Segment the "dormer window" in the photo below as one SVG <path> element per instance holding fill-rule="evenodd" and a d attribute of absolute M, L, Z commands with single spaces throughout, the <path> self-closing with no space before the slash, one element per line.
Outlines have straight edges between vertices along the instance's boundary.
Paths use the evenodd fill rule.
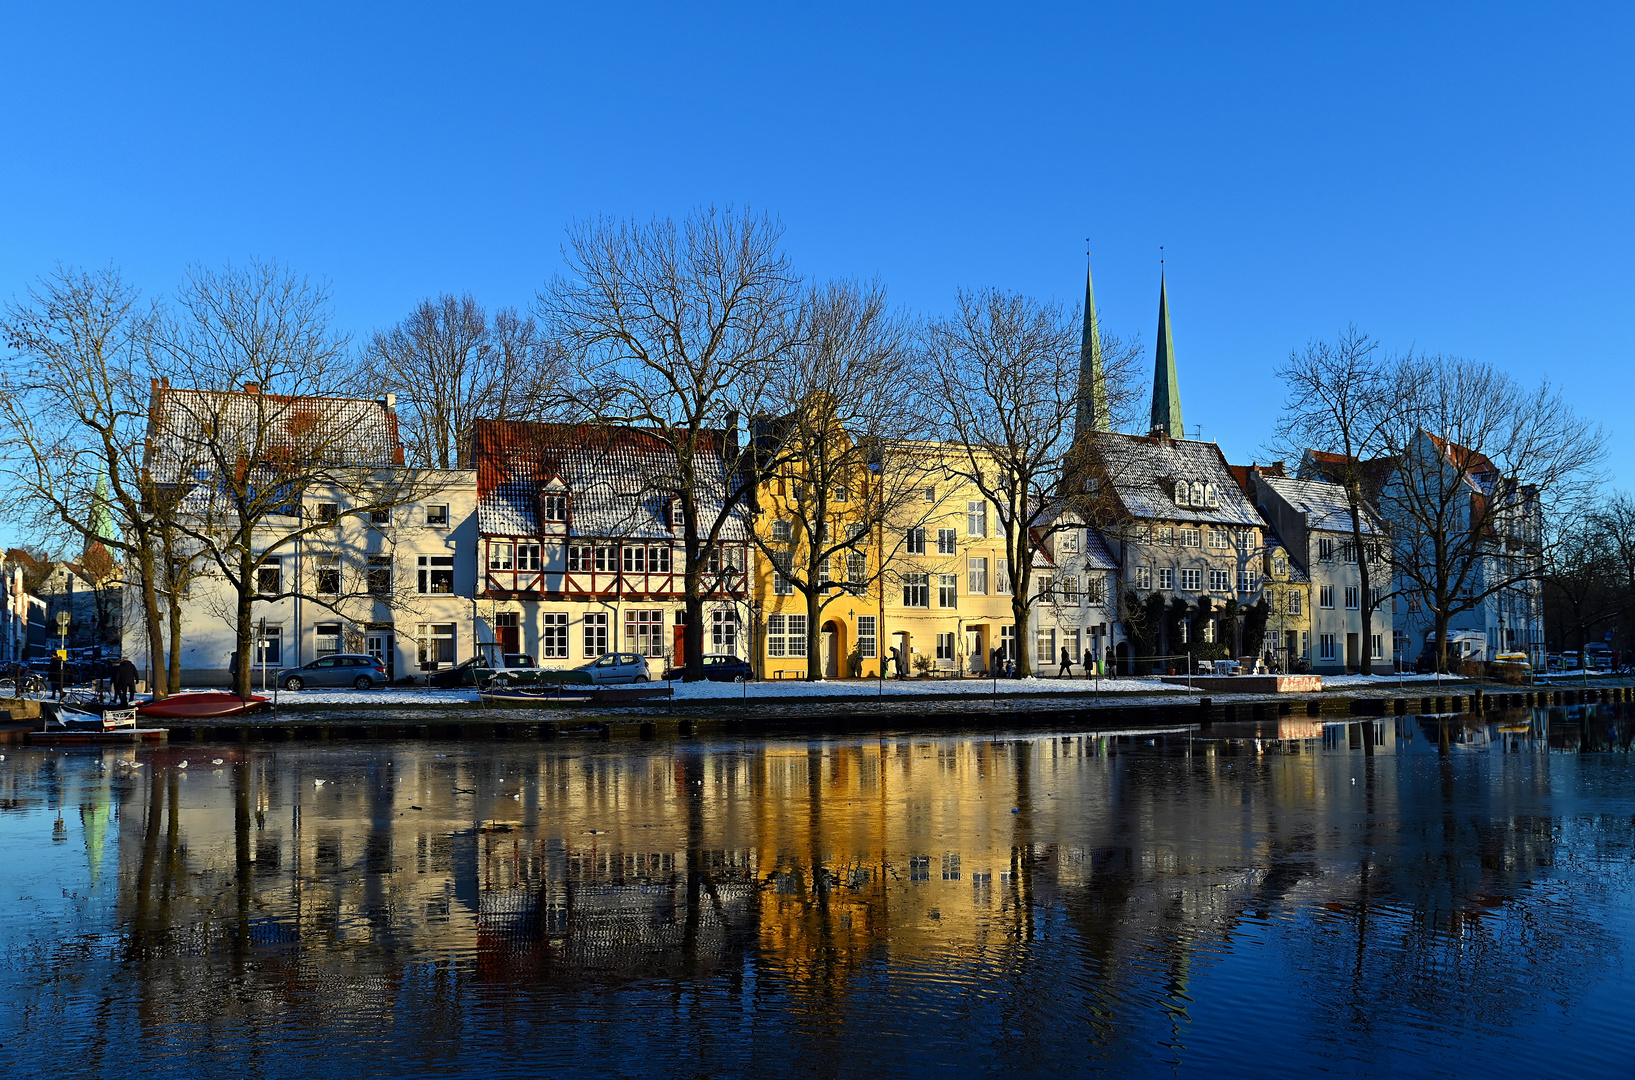
<path fill-rule="evenodd" d="M 1199 481 L 1192 481 L 1189 486 L 1190 488 L 1190 505 L 1197 507 L 1202 507 L 1206 505 L 1205 483 Z"/>
<path fill-rule="evenodd" d="M 542 496 L 541 505 L 541 512 L 542 520 L 548 523 L 563 523 L 567 521 L 568 502 L 567 495 L 560 493 L 548 493 Z"/>
<path fill-rule="evenodd" d="M 1177 505 L 1185 506 L 1190 505 L 1190 497 L 1189 486 L 1186 481 L 1176 481 L 1174 499 Z"/>

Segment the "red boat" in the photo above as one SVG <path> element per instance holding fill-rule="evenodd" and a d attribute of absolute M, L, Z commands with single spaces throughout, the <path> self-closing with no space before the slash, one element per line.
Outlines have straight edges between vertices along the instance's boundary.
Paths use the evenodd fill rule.
<path fill-rule="evenodd" d="M 268 706 L 267 698 L 256 696 L 242 698 L 235 694 L 223 692 L 197 692 L 176 694 L 161 700 L 151 701 L 137 708 L 138 716 L 150 719 L 193 719 L 225 717 L 258 711 Z"/>

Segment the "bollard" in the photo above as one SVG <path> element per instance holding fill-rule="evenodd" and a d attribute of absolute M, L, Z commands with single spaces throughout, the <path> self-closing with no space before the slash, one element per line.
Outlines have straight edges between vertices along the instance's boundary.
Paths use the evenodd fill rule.
<path fill-rule="evenodd" d="M 1312 700 L 1307 702 L 1306 716 L 1310 717 L 1320 717 L 1322 712 L 1322 703 L 1318 700 Z"/>
<path fill-rule="evenodd" d="M 685 719 L 678 722 L 677 729 L 678 736 L 692 736 L 695 731 L 694 721 Z"/>
<path fill-rule="evenodd" d="M 1393 711 L 1395 715 L 1402 716 L 1407 714 L 1407 700 L 1403 698 L 1396 698 L 1393 702 Z"/>
<path fill-rule="evenodd" d="M 656 738 L 657 734 L 657 728 L 656 723 L 649 721 L 645 721 L 640 724 L 639 735 L 642 740 L 651 740 Z"/>

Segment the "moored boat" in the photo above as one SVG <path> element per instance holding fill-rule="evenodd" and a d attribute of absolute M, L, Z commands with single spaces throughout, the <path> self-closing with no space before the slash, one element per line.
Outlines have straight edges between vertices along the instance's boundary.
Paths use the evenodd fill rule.
<path fill-rule="evenodd" d="M 242 697 L 228 692 L 195 692 L 175 694 L 163 699 L 150 701 L 137 708 L 136 713 L 145 719 L 193 719 L 226 717 L 259 711 L 268 705 L 267 699 L 259 696 Z"/>
<path fill-rule="evenodd" d="M 670 687 L 632 686 L 596 687 L 570 683 L 566 685 L 545 686 L 541 685 L 527 689 L 492 689 L 481 692 L 478 697 L 483 704 L 499 706 L 551 707 L 617 704 L 654 698 L 669 697 L 673 692 Z"/>

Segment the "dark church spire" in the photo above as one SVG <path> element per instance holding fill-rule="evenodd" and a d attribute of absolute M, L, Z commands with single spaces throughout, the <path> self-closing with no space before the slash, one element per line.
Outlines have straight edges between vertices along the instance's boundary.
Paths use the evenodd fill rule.
<path fill-rule="evenodd" d="M 1086 281 L 1075 431 L 1075 445 L 1091 432 L 1111 430 L 1111 426 L 1102 349 L 1099 334 L 1099 320 L 1096 310 L 1088 254 L 1087 256 Z"/>
<path fill-rule="evenodd" d="M 1164 434 L 1173 439 L 1180 439 L 1184 434 L 1175 359 L 1167 307 L 1167 293 L 1164 278 L 1161 273 L 1160 304 L 1151 414 L 1151 435 Z"/>

